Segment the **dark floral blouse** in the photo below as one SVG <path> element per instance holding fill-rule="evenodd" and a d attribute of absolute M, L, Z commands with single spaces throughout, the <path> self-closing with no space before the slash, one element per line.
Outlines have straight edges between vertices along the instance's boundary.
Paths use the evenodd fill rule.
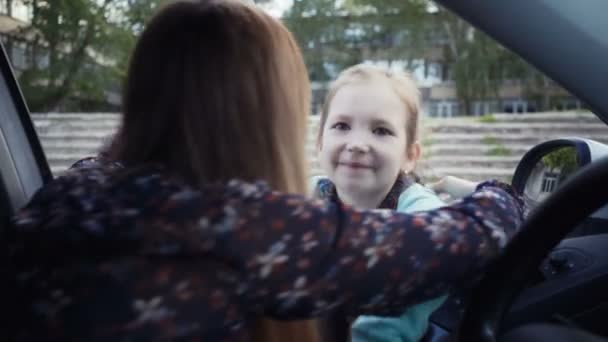
<path fill-rule="evenodd" d="M 166 173 L 161 167 L 122 168 L 120 164 L 89 159 L 79 163 L 73 169 L 44 187 L 14 218 L 14 226 L 10 232 L 10 254 L 20 295 L 29 311 L 20 328 L 22 340 L 107 341 L 163 340 L 197 337 L 204 341 L 247 340 L 251 320 L 263 315 L 284 319 L 316 317 L 338 307 L 353 315 L 368 314 L 398 315 L 408 306 L 471 284 L 484 267 L 506 244 L 522 220 L 522 201 L 510 194 L 510 188 L 495 182 L 484 183 L 472 195 L 448 207 L 415 215 L 399 214 L 389 210 L 359 211 L 340 205 L 272 191 L 264 182 L 248 183 L 236 180 L 223 184 L 211 184 L 199 190 Z"/>

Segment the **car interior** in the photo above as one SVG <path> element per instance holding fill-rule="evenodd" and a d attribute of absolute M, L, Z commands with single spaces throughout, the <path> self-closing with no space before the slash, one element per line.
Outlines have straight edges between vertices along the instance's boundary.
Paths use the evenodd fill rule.
<path fill-rule="evenodd" d="M 608 327 L 605 323 L 608 311 L 608 234 L 604 231 L 608 226 L 607 196 L 608 182 L 608 146 L 581 138 L 563 138 L 538 145 L 524 156 L 517 167 L 513 180 L 514 187 L 523 193 L 533 186 L 548 187 L 533 176 L 543 158 L 562 148 L 571 148 L 576 163 L 574 170 L 553 186 L 544 198 L 534 200 L 520 233 L 488 270 L 476 288 L 454 295 L 431 317 L 431 326 L 423 341 L 608 341 Z M 437 0 L 438 4 L 450 10 L 519 55 L 580 99 L 603 121 L 608 124 L 608 39 L 607 2 L 603 0 L 588 0 L 577 2 L 570 0 L 473 0 L 467 1 Z M 2 251 L 0 272 L 10 288 L 10 266 L 7 262 L 4 234 L 10 218 L 40 187 L 53 178 L 6 53 L 3 47 L 0 56 L 0 233 Z M 18 307 L 18 299 L 11 297 L 10 290 L 3 293 L 2 300 L 5 308 Z M 10 314 L 3 322 L 8 329 L 19 316 Z M 337 329 L 347 330 L 349 326 L 342 321 L 333 325 Z M 349 334 L 335 333 L 335 340 L 346 340 Z M 4 309 L 5 314 L 13 311 Z"/>

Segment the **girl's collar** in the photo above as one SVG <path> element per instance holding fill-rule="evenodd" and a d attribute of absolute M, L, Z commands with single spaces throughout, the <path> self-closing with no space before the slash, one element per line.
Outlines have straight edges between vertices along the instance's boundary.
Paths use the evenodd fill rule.
<path fill-rule="evenodd" d="M 404 191 L 417 181 L 413 177 L 401 172 L 398 176 L 390 191 L 378 207 L 380 209 L 396 209 L 397 207 L 399 197 L 403 191 Z M 317 183 L 315 190 L 315 196 L 324 199 L 334 202 L 340 202 L 334 183 L 330 179 L 324 178 Z"/>

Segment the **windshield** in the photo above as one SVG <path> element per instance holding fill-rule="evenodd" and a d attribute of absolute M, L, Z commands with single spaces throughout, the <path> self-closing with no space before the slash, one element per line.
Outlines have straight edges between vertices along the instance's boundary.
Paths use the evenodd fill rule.
<path fill-rule="evenodd" d="M 312 107 L 307 151 L 311 160 L 310 173 L 317 176 L 325 173 L 319 160 L 316 142 L 320 114 L 331 83 L 344 69 L 357 64 L 375 65 L 398 74 L 408 72 L 421 93 L 420 127 L 416 139 L 421 145 L 420 159 L 416 160 L 415 171 L 423 183 L 435 181 L 448 174 L 476 181 L 494 178 L 509 182 L 518 161 L 529 148 L 548 139 L 566 136 L 577 136 L 608 142 L 606 126 L 590 113 L 584 103 L 497 42 L 434 2 L 422 0 L 397 1 L 345 0 L 260 0 L 255 2 L 273 16 L 279 17 L 294 34 L 303 51 L 312 84 Z M 114 1 L 88 0 L 58 1 L 14 1 L 0 1 L 0 35 L 17 76 L 54 174 L 59 174 L 81 157 L 93 154 L 110 139 L 118 126 L 121 100 L 121 85 L 127 72 L 128 57 L 136 39 L 148 19 L 164 1 L 158 0 Z M 590 14 L 571 2 L 561 0 L 555 10 L 580 27 L 598 24 L 604 13 Z M 594 38 L 606 43 L 606 36 L 598 33 Z M 518 18 L 513 17 L 513 25 L 517 25 Z"/>

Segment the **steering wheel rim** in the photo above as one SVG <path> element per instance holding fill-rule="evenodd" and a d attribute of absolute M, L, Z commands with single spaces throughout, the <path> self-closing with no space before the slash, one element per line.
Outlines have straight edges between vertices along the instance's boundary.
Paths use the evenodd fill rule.
<path fill-rule="evenodd" d="M 530 278 L 548 254 L 576 225 L 606 204 L 607 200 L 601 189 L 608 189 L 608 156 L 588 165 L 574 174 L 530 213 L 522 225 L 518 233 L 488 269 L 472 294 L 458 332 L 458 341 L 473 341 L 492 342 L 496 341 L 503 318 L 515 299 L 525 287 L 526 280 Z M 572 199 L 576 199 L 576 206 L 570 205 Z"/>

